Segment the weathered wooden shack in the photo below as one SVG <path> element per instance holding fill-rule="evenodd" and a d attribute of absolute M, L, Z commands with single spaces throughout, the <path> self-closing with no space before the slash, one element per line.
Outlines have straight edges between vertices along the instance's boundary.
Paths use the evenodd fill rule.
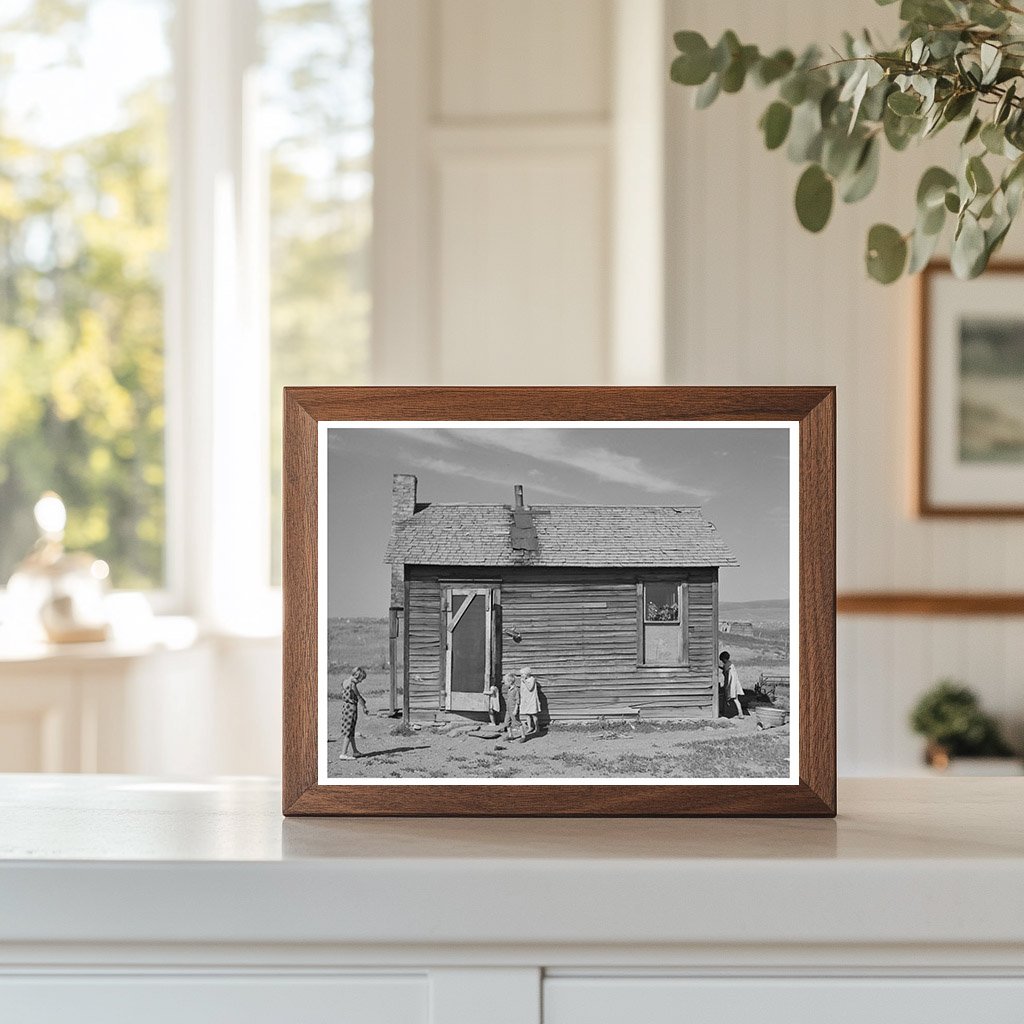
<path fill-rule="evenodd" d="M 512 504 L 420 503 L 414 475 L 394 476 L 391 533 L 385 560 L 392 566 L 392 619 L 403 626 L 403 699 L 411 717 L 486 714 L 488 688 L 506 672 L 529 666 L 538 679 L 551 719 L 631 715 L 658 717 L 713 717 L 718 715 L 718 568 L 739 563 L 698 506 L 525 505 L 519 485 Z"/>

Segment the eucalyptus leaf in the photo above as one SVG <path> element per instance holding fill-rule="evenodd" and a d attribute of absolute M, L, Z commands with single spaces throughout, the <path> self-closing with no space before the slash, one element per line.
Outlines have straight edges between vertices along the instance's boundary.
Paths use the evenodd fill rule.
<path fill-rule="evenodd" d="M 994 155 L 1003 155 L 1005 144 L 1005 133 L 1002 127 L 996 123 L 988 122 L 982 128 L 980 134 L 980 140 L 988 152 Z"/>
<path fill-rule="evenodd" d="M 911 238 L 909 257 L 907 272 L 913 274 L 920 272 L 930 261 L 936 249 L 941 236 L 941 232 L 927 233 L 919 227 L 914 232 Z"/>
<path fill-rule="evenodd" d="M 1000 124 L 1007 120 L 1013 109 L 1013 104 L 1016 94 L 1016 83 L 1012 82 L 1008 86 L 997 104 L 993 119 L 995 123 Z"/>
<path fill-rule="evenodd" d="M 804 228 L 812 232 L 817 232 L 823 229 L 830 218 L 834 195 L 833 183 L 818 164 L 812 164 L 805 169 L 798 182 L 795 197 L 795 205 L 798 218 Z"/>
<path fill-rule="evenodd" d="M 762 116 L 760 124 L 764 133 L 765 145 L 767 149 L 772 150 L 779 148 L 784 142 L 789 131 L 793 112 L 790 106 L 780 101 L 774 101 L 766 110 Z"/>
<path fill-rule="evenodd" d="M 976 138 L 980 133 L 983 123 L 976 115 L 970 122 L 961 142 L 961 146 L 966 146 Z"/>
<path fill-rule="evenodd" d="M 732 62 L 721 74 L 721 87 L 723 92 L 730 93 L 738 92 L 743 87 L 747 73 L 760 56 L 756 47 L 744 46 L 734 54 Z"/>
<path fill-rule="evenodd" d="M 812 101 L 806 101 L 794 110 L 788 138 L 787 155 L 791 161 L 796 163 L 819 159 L 822 147 L 822 126 L 818 104 Z"/>
<path fill-rule="evenodd" d="M 837 126 L 823 132 L 820 162 L 827 174 L 834 178 L 840 178 L 853 170 L 862 152 L 865 141 L 863 134 L 856 138 L 844 133 Z"/>
<path fill-rule="evenodd" d="M 753 78 L 760 86 L 765 87 L 782 78 L 790 72 L 795 64 L 795 58 L 792 52 L 782 48 L 770 56 L 762 57 L 753 70 Z"/>
<path fill-rule="evenodd" d="M 1002 50 L 991 42 L 987 41 L 981 44 L 979 53 L 982 72 L 981 84 L 985 86 L 993 84 L 995 81 L 1002 63 Z"/>
<path fill-rule="evenodd" d="M 990 29 L 999 30 L 1005 28 L 1008 22 L 1006 15 L 991 4 L 986 2 L 975 2 L 970 4 L 968 15 L 971 21 Z"/>
<path fill-rule="evenodd" d="M 980 156 L 973 156 L 968 161 L 966 171 L 967 179 L 974 189 L 976 194 L 986 195 L 992 192 L 994 188 L 994 183 L 991 175 Z"/>
<path fill-rule="evenodd" d="M 843 188 L 841 196 L 845 203 L 855 203 L 866 197 L 874 187 L 877 181 L 880 165 L 879 152 L 880 148 L 877 137 L 871 137 L 864 144 L 859 159 L 852 175 Z"/>
<path fill-rule="evenodd" d="M 869 275 L 879 283 L 888 284 L 898 279 L 903 272 L 907 259 L 907 242 L 897 229 L 888 224 L 876 224 L 869 231 L 867 241 L 866 265 Z"/>
<path fill-rule="evenodd" d="M 888 106 L 893 113 L 901 116 L 914 114 L 920 109 L 920 99 L 916 96 L 910 93 L 895 91 L 888 96 Z"/>
<path fill-rule="evenodd" d="M 723 33 L 711 54 L 711 70 L 720 74 L 726 70 L 732 63 L 735 55 L 741 50 L 741 43 L 733 30 L 728 30 Z"/>
<path fill-rule="evenodd" d="M 794 107 L 804 102 L 807 97 L 807 75 L 801 71 L 796 71 L 787 76 L 781 84 L 779 94 L 781 99 Z"/>
<path fill-rule="evenodd" d="M 694 104 L 697 109 L 705 109 L 711 105 L 720 93 L 720 77 L 717 73 L 713 73 L 705 83 L 699 87 L 695 94 L 694 100 Z"/>
<path fill-rule="evenodd" d="M 925 171 L 920 180 L 917 191 L 916 199 L 919 210 L 926 212 L 934 207 L 943 205 L 946 193 L 949 188 L 956 184 L 957 180 L 955 176 L 943 168 L 936 166 L 932 166 Z"/>
<path fill-rule="evenodd" d="M 947 210 L 945 202 L 925 210 L 919 210 L 916 230 L 929 236 L 940 234 L 945 224 Z"/>
<path fill-rule="evenodd" d="M 986 252 L 986 243 L 985 234 L 978 220 L 969 212 L 964 212 L 957 233 L 954 238 L 951 255 L 951 266 L 954 273 L 958 278 L 966 280 L 976 276 L 983 269 Z"/>

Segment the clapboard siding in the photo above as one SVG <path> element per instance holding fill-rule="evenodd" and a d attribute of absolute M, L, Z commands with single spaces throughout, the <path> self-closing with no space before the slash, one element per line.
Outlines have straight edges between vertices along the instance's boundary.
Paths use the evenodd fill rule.
<path fill-rule="evenodd" d="M 410 706 L 420 710 L 444 708 L 443 692 L 444 686 L 440 671 L 441 639 L 440 589 L 436 578 L 410 579 L 410 607 L 408 613 Z"/>
<path fill-rule="evenodd" d="M 714 569 L 643 570 L 487 568 L 460 570 L 457 578 L 453 570 L 408 566 L 405 572 L 410 581 L 409 636 L 410 704 L 420 710 L 443 708 L 441 581 L 489 582 L 499 584 L 502 628 L 522 636 L 519 644 L 504 636 L 501 655 L 502 671 L 515 671 L 527 664 L 538 679 L 551 717 L 607 712 L 676 713 L 686 715 L 710 715 L 714 712 L 716 643 L 713 601 Z M 688 665 L 678 667 L 650 667 L 637 665 L 637 580 L 666 580 L 686 582 L 688 590 Z"/>

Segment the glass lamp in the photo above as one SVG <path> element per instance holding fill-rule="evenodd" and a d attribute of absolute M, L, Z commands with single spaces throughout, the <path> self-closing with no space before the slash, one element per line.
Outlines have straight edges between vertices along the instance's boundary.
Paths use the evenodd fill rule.
<path fill-rule="evenodd" d="M 26 632 L 24 639 L 45 639 L 53 643 L 86 643 L 107 640 L 110 630 L 104 602 L 109 588 L 107 563 L 83 552 L 68 553 L 64 550 L 63 539 L 67 516 L 63 500 L 54 492 L 45 492 L 34 506 L 34 514 L 40 536 L 32 550 L 19 565 L 9 581 L 7 596 L 12 626 L 15 620 Z"/>

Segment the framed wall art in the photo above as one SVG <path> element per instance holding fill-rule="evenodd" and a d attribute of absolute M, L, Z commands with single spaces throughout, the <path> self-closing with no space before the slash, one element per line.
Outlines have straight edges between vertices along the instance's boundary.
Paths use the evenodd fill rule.
<path fill-rule="evenodd" d="M 991 264 L 982 277 L 968 281 L 957 280 L 946 263 L 934 263 L 922 273 L 919 286 L 919 382 L 916 508 L 920 516 L 1024 516 L 1024 304 L 1024 263 Z"/>
<path fill-rule="evenodd" d="M 284 813 L 292 815 L 835 815 L 835 396 L 832 388 L 290 388 L 284 394 Z"/>

